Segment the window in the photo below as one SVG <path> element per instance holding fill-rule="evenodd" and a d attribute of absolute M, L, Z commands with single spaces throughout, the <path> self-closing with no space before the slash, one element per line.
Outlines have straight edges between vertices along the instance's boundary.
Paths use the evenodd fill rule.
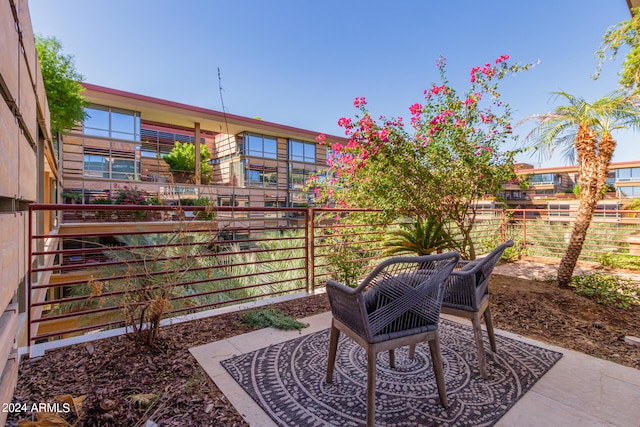
<path fill-rule="evenodd" d="M 623 182 L 640 181 L 640 168 L 625 168 L 616 170 L 616 182 Z"/>
<path fill-rule="evenodd" d="M 598 203 L 594 211 L 593 217 L 616 218 L 620 216 L 618 212 L 617 212 L 620 208 L 619 203 Z"/>
<path fill-rule="evenodd" d="M 122 140 L 140 141 L 140 118 L 139 113 L 132 111 L 105 106 L 95 105 L 85 108 L 86 117 L 83 124 L 83 134 Z"/>
<path fill-rule="evenodd" d="M 299 141 L 291 140 L 289 142 L 289 160 L 303 162 L 312 163 L 316 163 L 316 147 L 314 143 L 307 143 Z"/>
<path fill-rule="evenodd" d="M 566 217 L 570 216 L 570 205 L 568 204 L 548 204 L 548 216 L 566 216 Z"/>
<path fill-rule="evenodd" d="M 548 173 L 544 174 L 535 174 L 530 176 L 531 185 L 551 185 L 555 184 L 557 185 L 561 184 L 561 176 L 557 174 Z"/>
<path fill-rule="evenodd" d="M 109 157 L 101 155 L 93 154 L 84 154 L 84 176 L 96 178 L 109 178 Z"/>
<path fill-rule="evenodd" d="M 85 177 L 109 179 L 128 180 L 135 180 L 139 179 L 140 169 L 140 163 L 133 158 L 117 157 L 102 154 L 90 153 L 84 154 L 84 166 L 83 168 Z"/>
<path fill-rule="evenodd" d="M 621 186 L 617 187 L 618 197 L 623 198 L 640 198 L 640 186 Z"/>
<path fill-rule="evenodd" d="M 136 165 L 134 160 L 130 159 L 112 158 L 111 169 L 111 179 L 131 180 L 136 179 Z"/>
<path fill-rule="evenodd" d="M 302 190 L 306 184 L 308 179 L 312 176 L 316 174 L 316 170 L 308 170 L 300 168 L 295 168 L 290 165 L 289 178 L 289 189 Z"/>
<path fill-rule="evenodd" d="M 246 170 L 246 181 L 249 186 L 262 186 L 266 187 L 277 186 L 277 167 L 268 166 L 256 164 L 249 164 Z"/>
<path fill-rule="evenodd" d="M 246 138 L 246 149 L 243 151 L 249 156 L 256 157 L 273 158 L 273 159 L 277 158 L 277 140 L 273 137 L 260 135 L 248 134 Z"/>

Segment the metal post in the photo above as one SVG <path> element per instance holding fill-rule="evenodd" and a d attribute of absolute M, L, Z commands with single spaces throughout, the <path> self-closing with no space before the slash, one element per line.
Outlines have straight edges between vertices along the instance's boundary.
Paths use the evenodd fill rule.
<path fill-rule="evenodd" d="M 26 309 L 27 313 L 27 348 L 30 349 L 31 343 L 31 310 L 32 288 L 32 262 L 33 262 L 31 254 L 32 252 L 32 209 L 29 205 L 28 214 L 28 250 L 27 259 L 28 263 L 27 286 L 27 305 Z"/>
<path fill-rule="evenodd" d="M 307 222 L 306 226 L 308 230 L 309 235 L 308 242 L 309 251 L 310 251 L 308 267 L 309 267 L 308 275 L 310 282 L 312 291 L 315 292 L 315 234 L 314 229 L 315 209 L 313 208 L 309 208 L 307 216 Z"/>
<path fill-rule="evenodd" d="M 526 248 L 527 233 L 526 222 L 526 221 L 527 209 L 523 210 L 523 248 Z"/>

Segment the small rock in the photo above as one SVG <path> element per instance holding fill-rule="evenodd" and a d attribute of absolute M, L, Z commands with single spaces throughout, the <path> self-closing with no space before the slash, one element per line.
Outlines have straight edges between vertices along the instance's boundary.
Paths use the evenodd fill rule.
<path fill-rule="evenodd" d="M 211 403 L 207 405 L 205 409 L 205 413 L 207 413 L 207 414 L 211 412 L 214 408 L 214 404 L 212 403 Z"/>
<path fill-rule="evenodd" d="M 155 422 L 151 420 L 147 420 L 147 421 L 144 426 L 145 427 L 156 427 L 159 425 L 155 423 Z"/>
<path fill-rule="evenodd" d="M 636 346 L 640 347 L 640 338 L 636 337 L 629 336 L 625 336 L 625 343 L 635 346 Z"/>
<path fill-rule="evenodd" d="M 93 355 L 94 351 L 94 347 L 90 344 L 87 344 L 85 347 L 85 348 L 89 354 L 89 355 Z"/>
<path fill-rule="evenodd" d="M 604 327 L 603 324 L 597 321 L 595 321 L 592 323 L 593 327 L 594 327 L 598 329 L 602 329 Z"/>

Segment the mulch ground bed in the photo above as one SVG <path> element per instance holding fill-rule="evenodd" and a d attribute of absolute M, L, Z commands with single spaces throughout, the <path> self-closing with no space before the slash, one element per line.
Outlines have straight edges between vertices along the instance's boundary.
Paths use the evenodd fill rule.
<path fill-rule="evenodd" d="M 86 396 L 83 414 L 77 426 L 143 426 L 149 418 L 160 426 L 244 426 L 248 425 L 188 352 L 189 348 L 248 332 L 254 329 L 242 322 L 240 313 L 232 313 L 163 328 L 160 345 L 154 349 L 139 346 L 126 337 L 111 338 L 47 352 L 43 357 L 22 360 L 19 381 L 13 402 L 30 404 L 50 401 L 56 395 Z M 624 335 L 640 335 L 640 306 L 625 310 L 601 306 L 568 290 L 558 289 L 555 283 L 539 282 L 494 275 L 492 279 L 492 311 L 495 327 L 640 369 L 640 349 L 624 343 Z M 329 311 L 326 295 L 317 295 L 274 305 L 283 313 L 296 319 Z M 19 418 L 34 419 L 34 413 L 10 414 L 8 425 L 15 425 Z M 148 394 L 160 396 L 156 399 L 139 398 Z"/>

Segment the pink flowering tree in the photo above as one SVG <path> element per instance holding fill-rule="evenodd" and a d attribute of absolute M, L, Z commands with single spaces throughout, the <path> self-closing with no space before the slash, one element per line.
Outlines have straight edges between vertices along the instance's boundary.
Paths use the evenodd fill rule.
<path fill-rule="evenodd" d="M 504 143 L 514 138 L 511 125 L 511 108 L 501 98 L 498 82 L 507 75 L 528 69 L 530 65 L 508 65 L 508 55 L 503 55 L 490 64 L 472 68 L 469 77 L 469 87 L 463 92 L 456 91 L 446 78 L 446 66 L 444 58 L 438 58 L 437 65 L 441 81 L 425 90 L 423 100 L 410 106 L 408 123 L 403 118 L 371 117 L 364 97 L 355 98 L 354 105 L 359 111 L 354 118 L 341 117 L 337 123 L 345 130 L 348 141 L 347 145 L 333 144 L 328 159 L 327 178 L 314 183 L 317 204 L 333 204 L 337 206 L 381 209 L 384 220 L 391 221 L 405 216 L 422 221 L 435 216 L 456 239 L 457 248 L 466 258 L 475 259 L 475 249 L 471 237 L 477 201 L 487 195 L 496 195 L 503 184 L 513 177 L 513 152 L 500 150 Z M 324 143 L 324 136 L 320 135 L 317 140 Z"/>

